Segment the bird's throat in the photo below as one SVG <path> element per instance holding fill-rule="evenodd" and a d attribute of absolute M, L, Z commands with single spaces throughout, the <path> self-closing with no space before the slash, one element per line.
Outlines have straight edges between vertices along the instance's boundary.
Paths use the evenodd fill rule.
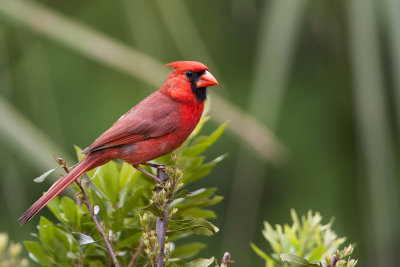
<path fill-rule="evenodd" d="M 207 88 L 205 87 L 197 88 L 195 83 L 194 82 L 194 87 L 192 83 L 191 86 L 191 90 L 194 95 L 195 95 L 196 99 L 202 102 L 206 100 L 207 96 Z"/>
<path fill-rule="evenodd" d="M 205 71 L 200 71 L 202 72 L 194 72 L 193 75 L 188 78 L 190 84 L 191 90 L 194 95 L 198 101 L 204 102 L 206 99 L 206 94 L 207 92 L 206 87 L 202 87 L 198 88 L 196 84 L 200 77 L 204 72 Z"/>

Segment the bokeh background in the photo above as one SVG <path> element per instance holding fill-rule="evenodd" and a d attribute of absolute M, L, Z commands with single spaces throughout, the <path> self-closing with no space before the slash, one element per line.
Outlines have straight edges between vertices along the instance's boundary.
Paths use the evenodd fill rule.
<path fill-rule="evenodd" d="M 267 243 L 261 235 L 263 219 L 275 224 L 290 223 L 290 207 L 302 214 L 310 209 L 321 212 L 327 223 L 334 215 L 336 232 L 357 245 L 355 257 L 359 258 L 359 266 L 398 266 L 396 254 L 400 249 L 399 151 L 400 115 L 400 2 L 396 0 L 311 1 L 307 0 L 205 0 L 201 1 L 167 0 L 108 0 L 32 1 L 1 0 L 0 8 L 0 232 L 8 232 L 14 241 L 28 240 L 37 220 L 20 228 L 16 219 L 51 183 L 36 184 L 31 180 L 54 166 L 52 151 L 74 162 L 73 144 L 85 147 L 125 112 L 160 85 L 168 71 L 162 64 L 178 60 L 196 60 L 204 62 L 220 82 L 220 86 L 211 89 L 211 114 L 213 118 L 204 131 L 210 131 L 223 121 L 232 120 L 229 129 L 206 155 L 210 158 L 226 152 L 230 154 L 198 187 L 215 185 L 225 200 L 215 208 L 219 216 L 215 223 L 221 230 L 217 235 L 203 240 L 209 245 L 201 256 L 222 256 L 224 251 L 230 251 L 238 266 L 264 266 L 248 246 L 251 241 L 267 251 Z"/>

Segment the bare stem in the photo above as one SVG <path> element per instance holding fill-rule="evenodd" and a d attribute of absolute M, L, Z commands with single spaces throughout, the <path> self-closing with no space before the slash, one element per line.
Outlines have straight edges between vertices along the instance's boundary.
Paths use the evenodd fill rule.
<path fill-rule="evenodd" d="M 100 224 L 97 219 L 96 215 L 95 215 L 93 210 L 93 206 L 90 201 L 87 193 L 83 186 L 82 186 L 80 181 L 76 180 L 75 181 L 76 183 L 79 187 L 84 197 L 84 202 L 86 205 L 88 209 L 93 222 L 94 222 L 96 228 L 100 234 L 102 238 L 105 243 L 113 262 L 115 267 L 119 267 L 120 266 L 115 254 L 114 253 L 110 243 L 109 242 Z M 69 169 L 67 166 L 66 162 L 61 158 L 56 158 L 57 163 L 68 173 L 69 173 Z"/>
<path fill-rule="evenodd" d="M 166 236 L 168 221 L 168 204 L 165 204 L 162 211 L 162 217 L 157 217 L 156 224 L 157 244 L 158 242 L 159 253 L 157 257 L 157 267 L 163 267 L 164 263 L 164 255 Z M 165 184 L 167 180 L 167 176 L 164 168 L 157 168 L 157 175 L 162 185 L 166 185 Z M 157 190 L 162 190 L 161 188 Z"/>
<path fill-rule="evenodd" d="M 227 267 L 229 263 L 234 263 L 234 261 L 230 258 L 231 256 L 229 252 L 225 252 L 221 262 L 221 267 Z"/>
<path fill-rule="evenodd" d="M 338 260 L 338 256 L 336 255 L 332 255 L 330 261 L 330 265 L 331 267 L 335 267 Z"/>
<path fill-rule="evenodd" d="M 90 213 L 90 215 L 96 227 L 96 228 L 102 237 L 102 238 L 105 243 L 113 262 L 115 266 L 115 267 L 119 267 L 119 264 L 111 246 L 102 228 L 99 223 L 95 214 L 94 213 L 92 204 L 91 204 L 88 196 L 87 193 L 84 188 L 79 181 L 75 180 L 76 183 L 80 188 L 85 199 L 84 202 L 86 205 Z"/>
<path fill-rule="evenodd" d="M 144 244 L 143 240 L 140 240 L 139 244 L 135 252 L 132 257 L 131 261 L 129 262 L 128 267 L 133 267 L 135 263 L 136 260 L 143 250 L 144 246 Z"/>

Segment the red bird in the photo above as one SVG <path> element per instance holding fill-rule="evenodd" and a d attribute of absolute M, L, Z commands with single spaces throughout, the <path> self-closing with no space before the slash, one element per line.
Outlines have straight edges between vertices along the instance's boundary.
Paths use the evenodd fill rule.
<path fill-rule="evenodd" d="M 27 210 L 19 219 L 20 223 L 25 223 L 31 219 L 56 196 L 80 176 L 87 171 L 104 164 L 113 159 L 121 159 L 127 162 L 140 171 L 144 171 L 138 164 L 153 166 L 149 161 L 169 153 L 180 146 L 187 138 L 197 125 L 202 114 L 206 97 L 206 87 L 219 84 L 204 64 L 193 61 L 179 61 L 166 64 L 174 69 L 167 77 L 160 89 L 150 95 L 125 114 L 87 148 L 81 152 L 88 154 L 74 169 L 52 185 L 50 189 Z"/>

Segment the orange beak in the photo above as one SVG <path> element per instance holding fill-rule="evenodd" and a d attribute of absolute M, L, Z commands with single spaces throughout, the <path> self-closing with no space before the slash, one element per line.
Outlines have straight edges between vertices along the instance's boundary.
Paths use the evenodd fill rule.
<path fill-rule="evenodd" d="M 207 87 L 215 85 L 218 85 L 218 82 L 212 74 L 207 70 L 206 70 L 204 74 L 200 76 L 197 82 L 196 83 L 197 88 Z"/>

